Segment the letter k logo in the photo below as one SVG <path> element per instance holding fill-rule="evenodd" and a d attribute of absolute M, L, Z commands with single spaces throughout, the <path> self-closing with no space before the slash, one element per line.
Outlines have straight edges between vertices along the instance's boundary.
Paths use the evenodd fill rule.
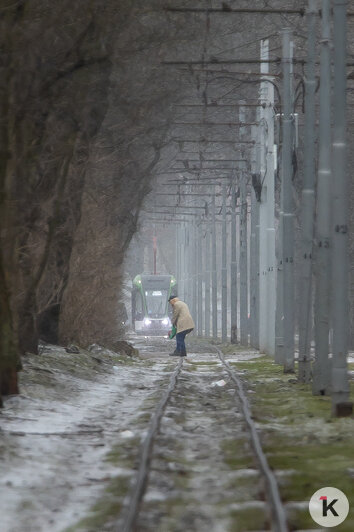
<path fill-rule="evenodd" d="M 327 496 L 322 496 L 321 495 L 320 500 L 322 500 L 322 513 L 323 517 L 327 517 L 328 511 L 331 511 L 334 516 L 338 517 L 338 513 L 336 511 L 333 506 L 339 500 L 337 499 L 333 499 L 328 505 L 327 500 Z"/>
<path fill-rule="evenodd" d="M 342 523 L 346 519 L 349 512 L 349 501 L 345 494 L 340 490 L 336 488 L 327 486 L 319 489 L 312 496 L 309 503 L 309 511 L 312 518 L 318 525 L 327 528 L 335 527 Z"/>

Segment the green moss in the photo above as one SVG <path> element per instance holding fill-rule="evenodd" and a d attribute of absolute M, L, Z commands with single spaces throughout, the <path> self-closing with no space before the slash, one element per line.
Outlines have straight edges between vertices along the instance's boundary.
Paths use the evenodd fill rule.
<path fill-rule="evenodd" d="M 246 509 L 238 509 L 234 511 L 231 511 L 231 525 L 229 529 L 230 532 L 242 532 L 258 530 L 270 530 L 270 526 L 266 516 L 264 510 L 260 508 L 250 508 Z"/>
<path fill-rule="evenodd" d="M 353 481 L 348 472 L 348 468 L 354 467 L 353 452 L 353 448 L 351 443 L 338 445 L 328 444 L 309 444 L 285 445 L 283 437 L 278 445 L 268 444 L 265 448 L 270 466 L 276 470 L 293 470 L 297 472 L 289 476 L 286 482 L 282 485 L 282 495 L 285 500 L 296 501 L 309 500 L 315 490 L 325 485 L 337 487 L 346 493 L 349 498 L 354 498 L 354 490 Z"/>
<path fill-rule="evenodd" d="M 248 361 L 230 362 L 235 369 L 243 372 L 242 379 L 247 381 L 246 390 L 251 387 L 253 394 L 249 394 L 248 398 L 251 403 L 252 416 L 259 426 L 262 442 L 270 467 L 276 472 L 289 472 L 279 476 L 280 493 L 283 501 L 295 501 L 308 502 L 315 491 L 323 486 L 332 486 L 342 490 L 351 501 L 354 497 L 354 487 L 353 480 L 348 470 L 354 469 L 353 444 L 354 419 L 350 418 L 338 419 L 331 417 L 331 401 L 330 397 L 312 395 L 311 385 L 295 383 L 294 377 L 283 373 L 283 368 L 275 363 L 271 357 L 264 356 Z M 295 507 L 289 511 L 289 524 L 291 529 L 300 529 L 313 528 L 314 524 L 307 509 L 299 509 Z M 338 530 L 349 531 L 354 530 L 354 507 L 345 522 Z M 233 530 L 242 530 L 239 511 L 237 513 Z M 250 525 L 247 517 L 244 531 Z"/>
<path fill-rule="evenodd" d="M 92 507 L 90 514 L 75 525 L 69 528 L 65 529 L 65 532 L 77 532 L 84 529 L 87 532 L 96 532 L 102 528 L 107 522 L 118 519 L 120 513 L 122 508 L 123 500 L 129 489 L 129 479 L 120 477 L 117 477 L 111 481 L 105 492 L 104 497 Z"/>
<path fill-rule="evenodd" d="M 34 501 L 30 500 L 23 500 L 22 502 L 21 500 L 20 509 L 21 511 L 35 509 L 35 505 Z"/>
<path fill-rule="evenodd" d="M 221 347 L 224 354 L 229 354 L 242 352 L 247 353 L 253 353 L 254 349 L 249 348 L 238 344 L 223 344 Z"/>
<path fill-rule="evenodd" d="M 193 366 L 217 366 L 220 364 L 216 361 L 197 361 L 195 362 L 191 360 L 188 360 L 187 363 Z"/>
<path fill-rule="evenodd" d="M 109 451 L 105 457 L 105 461 L 111 463 L 115 465 L 127 467 L 133 467 L 134 463 L 139 451 L 141 442 L 139 437 L 134 437 L 136 438 L 131 438 L 125 442 L 115 446 Z"/>
<path fill-rule="evenodd" d="M 147 425 L 149 422 L 151 418 L 151 414 L 147 412 L 140 414 L 135 420 L 133 423 L 133 424 L 137 425 L 144 424 L 142 425 Z"/>
<path fill-rule="evenodd" d="M 125 356 L 113 355 L 112 358 L 112 363 L 115 365 L 131 366 L 136 365 L 139 361 L 141 364 L 141 360 L 133 357 Z M 144 364 L 145 366 L 145 361 Z"/>
<path fill-rule="evenodd" d="M 184 365 L 184 366 L 183 370 L 189 372 L 193 372 L 198 371 L 198 369 L 196 365 Z"/>
<path fill-rule="evenodd" d="M 117 520 L 121 512 L 123 501 L 130 489 L 130 476 L 126 477 L 119 476 L 114 478 L 109 481 L 100 500 L 91 508 L 89 514 L 75 525 L 65 530 L 65 532 L 78 532 L 83 529 L 86 532 L 96 532 L 102 529 L 103 526 L 111 521 Z M 140 438 L 131 438 L 125 442 L 114 447 L 109 451 L 105 457 L 105 461 L 117 466 L 133 470 L 135 467 L 140 448 Z"/>
<path fill-rule="evenodd" d="M 221 444 L 221 450 L 223 454 L 223 458 L 226 464 L 233 470 L 238 469 L 253 468 L 255 465 L 253 455 L 250 449 L 245 449 L 245 438 L 235 439 L 225 439 Z"/>

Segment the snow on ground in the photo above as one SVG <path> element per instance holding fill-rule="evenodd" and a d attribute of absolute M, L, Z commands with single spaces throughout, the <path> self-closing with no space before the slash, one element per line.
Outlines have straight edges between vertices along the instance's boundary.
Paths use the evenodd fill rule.
<path fill-rule="evenodd" d="M 142 375 L 139 366 L 122 366 L 103 374 L 97 374 L 95 382 L 59 373 L 54 376 L 58 385 L 54 389 L 47 387 L 40 394 L 36 384 L 36 392 L 31 397 L 31 386 L 26 386 L 26 395 L 15 396 L 7 399 L 0 413 L 0 502 L 0 532 L 59 532 L 79 520 L 97 499 L 103 487 L 103 478 L 119 475 L 131 475 L 131 471 L 117 470 L 103 459 L 112 446 L 130 435 L 131 423 L 149 391 L 154 389 L 155 383 L 161 376 L 155 367 L 154 372 L 146 370 Z M 139 378 L 139 388 L 128 386 Z M 66 396 L 59 396 L 60 383 Z"/>

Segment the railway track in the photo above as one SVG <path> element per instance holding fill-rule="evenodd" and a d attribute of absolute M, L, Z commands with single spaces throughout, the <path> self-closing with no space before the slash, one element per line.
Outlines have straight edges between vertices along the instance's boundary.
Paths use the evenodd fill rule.
<path fill-rule="evenodd" d="M 241 403 L 245 420 L 249 429 L 253 448 L 258 464 L 268 488 L 268 503 L 271 509 L 272 521 L 274 528 L 277 532 L 286 532 L 288 529 L 285 510 L 281 500 L 277 483 L 275 476 L 269 466 L 265 453 L 264 453 L 256 427 L 251 415 L 250 405 L 244 392 L 242 382 L 233 369 L 229 365 L 220 349 L 216 348 L 219 358 L 225 367 L 230 378 L 235 384 L 237 393 Z"/>
<path fill-rule="evenodd" d="M 147 525 L 142 525 L 139 517 L 143 503 L 145 493 L 149 484 L 149 476 L 154 455 L 154 447 L 159 445 L 160 429 L 166 415 L 166 410 L 174 400 L 178 408 L 182 396 L 185 403 L 188 402 L 188 391 L 191 385 L 198 377 L 198 373 L 205 374 L 205 365 L 209 362 L 199 361 L 199 372 L 189 370 L 189 359 L 178 359 L 177 363 L 170 375 L 169 383 L 151 417 L 149 427 L 140 449 L 138 470 L 130 493 L 125 502 L 122 518 L 116 530 L 120 532 L 130 532 L 144 530 L 153 530 Z M 265 499 L 265 511 L 267 515 L 268 530 L 279 532 L 285 532 L 289 530 L 286 518 L 286 513 L 280 497 L 276 478 L 269 466 L 255 425 L 241 379 L 226 359 L 220 349 L 214 346 L 204 346 L 209 348 L 208 360 L 217 358 L 220 369 L 228 380 L 228 388 L 219 388 L 218 393 L 227 394 L 229 402 L 230 392 L 234 392 L 233 399 L 238 417 L 235 421 L 239 426 L 242 422 L 242 430 L 247 430 L 248 438 L 263 486 L 262 495 Z M 155 530 L 169 530 L 166 528 L 160 528 L 156 526 Z M 186 433 L 184 437 L 187 441 L 190 436 Z M 193 528 L 196 532 L 199 532 L 199 528 Z M 198 370 L 198 360 L 195 364 Z M 185 408 L 182 404 L 179 409 Z M 163 448 L 164 442 L 159 446 Z M 214 464 L 210 464 L 211 469 Z M 210 406 L 208 402 L 204 403 Z"/>

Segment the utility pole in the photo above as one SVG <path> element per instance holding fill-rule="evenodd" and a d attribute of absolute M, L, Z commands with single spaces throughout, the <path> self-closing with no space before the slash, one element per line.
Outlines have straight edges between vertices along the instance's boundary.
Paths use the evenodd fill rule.
<path fill-rule="evenodd" d="M 251 227 L 250 250 L 250 345 L 259 350 L 259 204 L 253 186 L 251 189 Z M 251 163 L 251 174 L 256 177 L 260 175 L 259 158 L 260 143 L 258 142 L 253 150 L 253 153 Z M 257 126 L 252 126 L 252 137 L 253 139 L 257 138 Z"/>
<path fill-rule="evenodd" d="M 197 309 L 197 324 L 198 336 L 203 336 L 203 303 L 202 299 L 203 293 L 203 265 L 202 242 L 202 228 L 201 221 L 199 221 L 199 226 L 196 226 L 196 230 L 197 240 L 196 244 L 197 256 L 197 260 L 196 264 L 197 268 L 197 298 L 198 302 Z"/>
<path fill-rule="evenodd" d="M 276 254 L 277 262 L 277 280 L 276 303 L 276 312 L 275 335 L 275 361 L 277 364 L 284 365 L 284 311 L 283 288 L 284 282 L 283 277 L 284 273 L 283 268 L 283 251 L 282 247 L 283 241 L 283 195 L 281 190 L 280 209 L 279 214 Z"/>
<path fill-rule="evenodd" d="M 155 230 L 154 228 L 153 245 L 153 274 L 156 275 L 157 273 L 157 239 Z"/>
<path fill-rule="evenodd" d="M 187 300 L 186 299 L 186 282 L 187 274 L 186 253 L 186 226 L 185 222 L 182 222 L 182 278 L 181 289 L 178 288 L 179 292 L 182 296 L 183 301 Z"/>
<path fill-rule="evenodd" d="M 261 82 L 260 101 L 262 105 L 261 112 L 261 118 L 262 124 L 261 129 L 263 149 L 261 177 L 264 181 L 261 192 L 260 217 L 260 224 L 261 232 L 260 239 L 261 245 L 260 252 L 260 300 L 261 304 L 260 315 L 260 350 L 272 355 L 275 355 L 275 320 L 276 304 L 275 247 L 274 210 L 274 107 L 274 87 L 267 75 L 269 71 L 269 63 L 261 63 L 261 72 L 265 74 L 265 80 Z M 269 57 L 269 44 L 266 40 L 261 42 L 261 59 L 267 61 Z"/>
<path fill-rule="evenodd" d="M 294 372 L 294 320 L 295 316 L 294 311 L 294 212 L 292 182 L 292 151 L 293 147 L 292 136 L 293 123 L 292 110 L 291 67 L 292 62 L 290 41 L 291 39 L 291 31 L 288 27 L 282 31 L 283 43 L 282 65 L 283 75 L 283 106 L 282 129 L 283 135 L 282 158 L 282 181 L 283 215 L 282 247 L 283 253 L 283 300 L 284 334 L 284 373 Z"/>
<path fill-rule="evenodd" d="M 237 200 L 235 178 L 232 179 L 231 194 L 231 266 L 231 272 L 230 270 L 231 278 L 231 343 L 236 345 L 237 341 L 237 273 L 236 244 L 236 212 Z"/>
<path fill-rule="evenodd" d="M 205 335 L 208 339 L 210 336 L 210 307 L 211 285 L 211 267 L 210 269 L 211 259 L 210 247 L 211 239 L 211 224 L 208 220 L 206 225 L 205 246 L 205 300 Z"/>
<path fill-rule="evenodd" d="M 301 219 L 302 223 L 300 275 L 299 298 L 299 359 L 298 376 L 299 382 L 309 383 L 311 379 L 311 361 L 310 357 L 312 322 L 312 280 L 314 221 L 315 213 L 315 92 L 316 87 L 315 70 L 315 44 L 316 28 L 317 0 L 309 0 L 307 15 L 307 62 L 305 66 L 305 107 L 304 150 L 304 173 L 301 205 L 302 205 Z"/>
<path fill-rule="evenodd" d="M 180 252 L 181 247 L 180 246 L 180 235 L 179 224 L 175 224 L 175 258 L 176 270 L 175 275 L 177 283 L 177 286 L 179 286 L 180 282 L 181 271 L 180 266 L 181 259 Z"/>
<path fill-rule="evenodd" d="M 248 279 L 247 260 L 248 250 L 247 241 L 248 237 L 247 224 L 248 207 L 247 200 L 247 176 L 245 170 L 241 168 L 240 173 L 240 222 L 239 226 L 240 232 L 240 254 L 239 258 L 240 264 L 240 343 L 244 346 L 248 346 Z M 240 123 L 245 122 L 245 108 L 241 104 L 239 111 L 239 119 Z M 240 139 L 241 137 L 241 127 L 240 129 Z"/>
<path fill-rule="evenodd" d="M 331 225 L 330 221 L 331 205 L 331 102 L 331 61 L 330 38 L 330 0 L 322 0 L 322 31 L 320 69 L 320 107 L 319 152 L 318 175 L 317 181 L 316 236 L 315 240 L 316 248 L 315 331 L 315 362 L 313 366 L 313 394 L 328 394 L 330 386 L 329 335 L 329 316 L 331 269 L 331 244 L 330 239 Z"/>
<path fill-rule="evenodd" d="M 196 334 L 198 330 L 198 311 L 197 302 L 198 304 L 197 295 L 197 279 L 198 267 L 197 262 L 198 264 L 197 245 L 197 229 L 196 220 L 194 219 L 192 223 L 192 249 L 191 247 L 192 255 L 192 315 L 195 319 L 197 323 L 197 327 L 194 331 Z"/>
<path fill-rule="evenodd" d="M 259 269 L 260 273 L 259 284 L 260 315 L 259 318 L 259 347 L 261 352 L 267 352 L 267 342 L 268 326 L 267 319 L 268 313 L 267 290 L 267 253 L 268 251 L 266 233 L 267 227 L 267 210 L 266 206 L 267 198 L 267 187 L 265 182 L 265 177 L 267 173 L 266 140 L 266 125 L 265 110 L 261 106 L 260 111 L 259 133 L 260 137 L 260 169 L 261 191 L 261 201 L 259 207 L 259 216 L 260 236 L 259 241 L 260 245 L 259 254 Z M 261 74 L 266 74 L 270 68 L 266 62 L 269 58 L 269 47 L 268 40 L 262 40 L 260 44 L 260 59 L 264 61 L 260 65 Z M 266 82 L 262 82 L 260 86 L 260 95 L 259 100 L 262 105 L 266 100 L 267 86 Z"/>
<path fill-rule="evenodd" d="M 240 341 L 241 345 L 246 346 L 248 345 L 248 283 L 247 260 L 247 188 L 246 181 L 247 177 L 245 172 L 241 172 L 240 195 L 240 201 L 241 205 L 240 214 Z"/>
<path fill-rule="evenodd" d="M 183 297 L 185 301 L 188 300 L 189 302 L 189 298 L 188 289 L 189 291 L 188 282 L 189 277 L 188 258 L 188 250 L 189 252 L 188 243 L 188 239 L 189 241 L 188 235 L 187 222 L 184 222 L 183 224 L 184 244 L 184 272 L 183 293 Z"/>
<path fill-rule="evenodd" d="M 184 296 L 187 301 L 190 306 L 192 302 L 192 293 L 191 270 L 191 239 L 189 222 L 185 222 L 185 234 L 186 252 L 185 256 L 186 272 L 186 279 L 184 285 Z"/>
<path fill-rule="evenodd" d="M 183 264 L 182 266 L 183 258 L 183 253 L 182 232 L 182 228 L 180 224 L 176 224 L 176 277 L 178 290 L 180 291 L 181 289 L 183 273 Z"/>
<path fill-rule="evenodd" d="M 275 324 L 276 302 L 276 269 L 275 246 L 275 230 L 274 226 L 275 208 L 275 182 L 274 173 L 275 169 L 274 158 L 274 85 L 268 81 L 267 84 L 267 104 L 265 112 L 267 127 L 267 174 L 266 178 L 267 188 L 267 286 L 268 315 L 267 324 L 268 333 L 267 336 L 267 353 L 273 356 L 275 355 Z"/>
<path fill-rule="evenodd" d="M 216 223 L 215 200 L 215 185 L 212 192 L 212 206 L 211 204 L 212 212 L 212 331 L 213 337 L 216 341 L 218 335 L 217 326 L 217 271 L 216 248 Z"/>
<path fill-rule="evenodd" d="M 335 177 L 332 190 L 333 194 L 332 238 L 333 242 L 332 263 L 332 278 L 333 282 L 332 301 L 333 329 L 333 350 L 331 384 L 332 400 L 332 413 L 336 416 L 351 416 L 353 411 L 353 405 L 349 400 L 350 390 L 347 369 L 348 337 L 349 328 L 348 279 L 348 206 L 349 187 L 346 172 L 346 16 L 347 0 L 334 0 L 334 124 L 333 147 L 333 167 L 335 171 Z"/>
<path fill-rule="evenodd" d="M 195 317 L 195 292 L 194 287 L 195 289 L 194 278 L 194 250 L 195 252 L 194 245 L 194 226 L 193 222 L 189 222 L 188 226 L 189 242 L 189 298 L 191 311 L 193 316 Z"/>
<path fill-rule="evenodd" d="M 222 342 L 226 344 L 227 338 L 227 242 L 226 219 L 226 185 L 223 185 L 222 188 L 222 265 L 221 270 L 222 292 L 221 304 L 222 316 Z"/>

